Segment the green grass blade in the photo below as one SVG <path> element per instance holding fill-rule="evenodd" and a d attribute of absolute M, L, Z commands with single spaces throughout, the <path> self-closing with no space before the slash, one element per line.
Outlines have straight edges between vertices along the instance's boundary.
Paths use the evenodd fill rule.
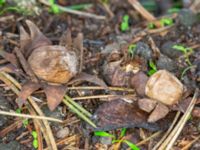
<path fill-rule="evenodd" d="M 93 4 L 77 4 L 79 5 L 74 5 L 66 7 L 67 8 L 75 10 L 80 10 L 87 9 L 93 6 Z"/>
<path fill-rule="evenodd" d="M 127 140 L 123 140 L 123 142 L 127 144 L 131 149 L 132 150 L 140 150 L 140 148 L 136 146 L 136 145 L 131 142 Z"/>
<path fill-rule="evenodd" d="M 109 133 L 102 131 L 95 131 L 94 134 L 95 136 L 106 137 L 110 137 L 115 138 L 115 136 Z"/>
<path fill-rule="evenodd" d="M 124 135 L 125 136 L 127 129 L 128 128 L 123 128 L 121 130 L 120 137 L 121 139 Z"/>

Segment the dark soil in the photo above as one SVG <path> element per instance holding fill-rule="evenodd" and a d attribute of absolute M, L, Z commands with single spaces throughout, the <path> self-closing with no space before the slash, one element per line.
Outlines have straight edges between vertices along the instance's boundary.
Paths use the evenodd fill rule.
<path fill-rule="evenodd" d="M 148 62 L 153 61 L 158 70 L 167 70 L 176 76 L 185 86 L 186 90 L 182 99 L 190 98 L 193 96 L 195 89 L 199 88 L 200 82 L 200 21 L 198 14 L 194 14 L 186 8 L 182 9 L 179 13 L 168 15 L 161 4 L 155 6 L 153 13 L 158 19 L 165 15 L 174 20 L 173 25 L 152 29 L 147 28 L 148 23 L 127 1 L 113 0 L 109 2 L 110 10 L 115 15 L 111 18 L 105 8 L 100 1 L 96 2 L 86 0 L 82 1 L 78 0 L 67 2 L 63 0 L 57 0 L 63 6 L 69 6 L 77 4 L 89 3 L 93 4 L 92 7 L 81 11 L 106 16 L 106 20 L 101 20 L 94 18 L 83 17 L 65 12 L 58 14 L 50 13 L 48 7 L 38 2 L 38 6 L 41 10 L 40 15 L 27 15 L 15 12 L 6 12 L 0 16 L 0 50 L 13 53 L 15 47 L 19 47 L 19 25 L 27 26 L 24 21 L 28 19 L 35 23 L 41 30 L 55 45 L 59 43 L 60 38 L 66 30 L 71 30 L 73 38 L 80 32 L 84 34 L 83 47 L 84 47 L 82 72 L 96 76 L 101 79 L 110 87 L 130 88 L 135 90 L 129 92 L 125 90 L 117 91 L 106 89 L 99 90 L 95 89 L 85 90 L 77 89 L 75 90 L 67 89 L 67 95 L 73 98 L 77 98 L 85 96 L 105 95 L 109 96 L 75 101 L 94 115 L 90 118 L 98 127 L 95 129 L 81 119 L 62 102 L 52 113 L 48 108 L 43 90 L 39 90 L 31 94 L 41 100 L 36 102 L 46 116 L 64 120 L 63 124 L 50 122 L 53 135 L 58 145 L 59 150 L 69 149 L 70 150 L 82 149 L 89 150 L 111 150 L 113 146 L 111 139 L 103 137 L 94 136 L 94 131 L 106 131 L 115 135 L 119 136 L 121 128 L 127 128 L 126 139 L 136 144 L 148 137 L 159 131 L 165 131 L 146 142 L 140 145 L 140 149 L 149 150 L 153 148 L 163 136 L 172 123 L 176 113 L 179 108 L 170 108 L 170 113 L 164 118 L 154 123 L 148 123 L 147 119 L 150 114 L 140 110 L 137 104 L 137 100 L 145 97 L 144 88 L 148 79 L 148 73 L 151 68 Z M 0 150 L 29 150 L 34 149 L 32 145 L 33 138 L 31 132 L 34 128 L 33 120 L 29 119 L 28 125 L 24 127 L 22 118 L 0 115 Z M 194 110 L 175 143 L 173 148 L 179 150 L 198 137 L 198 139 L 189 148 L 195 150 L 200 149 L 199 139 L 200 135 L 200 100 L 198 97 Z M 15 112 L 18 107 L 16 100 L 17 96 L 12 90 L 10 86 L 1 81 L 0 84 L 0 110 L 11 112 Z M 190 65 L 183 53 L 172 48 L 175 45 L 182 45 L 194 50 L 189 56 Z M 120 26 L 124 17 L 127 13 L 130 17 L 129 22 L 129 29 L 126 31 L 121 31 Z M 70 87 L 77 87 L 94 86 L 94 83 L 86 82 L 77 82 L 67 86 Z M 25 82 L 25 77 L 10 73 L 21 85 Z M 130 44 L 136 44 L 136 48 L 132 57 L 128 51 Z M 0 57 L 0 69 L 9 63 L 2 57 Z M 184 106 L 180 104 L 182 115 L 190 103 L 184 102 Z M 22 111 L 25 114 L 29 114 L 28 105 L 24 105 Z M 44 135 L 39 135 L 42 136 L 44 150 L 48 145 L 44 139 Z M 122 144 L 118 149 L 128 149 L 127 144 Z M 143 73 L 139 78 L 137 72 Z M 127 71 L 128 69 L 131 65 L 131 71 Z M 186 68 L 189 69 L 183 73 Z M 156 50 L 160 51 L 157 54 Z"/>

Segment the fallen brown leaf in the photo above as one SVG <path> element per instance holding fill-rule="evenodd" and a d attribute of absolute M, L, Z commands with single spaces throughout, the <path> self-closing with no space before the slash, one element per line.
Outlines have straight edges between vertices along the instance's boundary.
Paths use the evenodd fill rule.
<path fill-rule="evenodd" d="M 93 116 L 94 122 L 96 122 L 97 128 L 91 130 L 102 130 L 106 131 L 125 127 L 126 128 L 130 128 L 139 127 L 147 129 L 153 131 L 161 130 L 162 129 L 166 129 L 170 124 L 174 116 L 174 113 L 171 114 L 155 123 L 148 123 L 147 121 L 148 117 L 148 113 L 145 112 L 138 108 L 137 103 L 131 103 L 133 104 L 128 103 L 123 100 L 119 99 L 118 99 L 107 102 L 99 106 L 99 107 L 96 111 Z"/>
<path fill-rule="evenodd" d="M 68 84 L 72 84 L 76 82 L 85 81 L 90 82 L 105 88 L 106 90 L 108 88 L 104 81 L 98 78 L 97 76 L 93 75 L 92 75 L 85 73 L 81 72 L 83 73 L 78 74 L 75 78 L 71 80 Z"/>
<path fill-rule="evenodd" d="M 159 102 L 153 111 L 150 115 L 148 119 L 148 122 L 155 122 L 165 117 L 169 112 L 169 108 L 163 104 L 160 103 Z"/>
<path fill-rule="evenodd" d="M 66 91 L 66 87 L 62 85 L 52 85 L 44 84 L 43 87 L 45 93 L 47 97 L 47 103 L 50 110 L 53 111 L 61 102 L 64 96 Z"/>
<path fill-rule="evenodd" d="M 33 92 L 37 90 L 41 87 L 40 84 L 34 82 L 28 81 L 30 82 L 27 82 L 23 85 L 21 90 L 18 96 L 17 101 L 17 102 L 20 108 L 23 104 L 24 104 L 26 100 Z"/>

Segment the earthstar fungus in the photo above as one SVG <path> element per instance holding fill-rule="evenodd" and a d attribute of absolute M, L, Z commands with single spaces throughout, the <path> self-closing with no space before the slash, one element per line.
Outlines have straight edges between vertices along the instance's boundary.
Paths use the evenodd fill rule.
<path fill-rule="evenodd" d="M 72 47 L 66 42 L 64 46 L 56 45 L 52 45 L 52 43 L 38 28 L 35 24 L 28 20 L 25 21 L 30 31 L 30 35 L 25 31 L 24 27 L 20 26 L 20 50 L 16 50 L 16 53 L 19 58 L 20 63 L 23 69 L 26 73 L 29 76 L 30 80 L 24 84 L 20 93 L 17 101 L 20 107 L 25 101 L 32 93 L 40 88 L 42 88 L 46 94 L 48 106 L 50 110 L 54 110 L 58 106 L 66 92 L 66 88 L 63 84 L 67 83 L 70 79 L 76 75 L 78 71 L 78 58 L 74 50 L 74 44 Z M 82 40 L 82 35 L 79 34 L 78 39 L 80 35 Z M 71 34 L 69 34 L 69 35 L 71 39 Z M 79 42 L 80 43 L 83 41 Z"/>

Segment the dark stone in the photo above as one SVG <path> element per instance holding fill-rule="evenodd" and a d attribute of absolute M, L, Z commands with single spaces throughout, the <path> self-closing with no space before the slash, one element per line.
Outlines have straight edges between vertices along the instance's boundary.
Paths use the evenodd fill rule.
<path fill-rule="evenodd" d="M 20 142 L 19 144 L 17 141 L 13 141 L 7 144 L 1 143 L 0 144 L 0 150 L 21 150 Z"/>
<path fill-rule="evenodd" d="M 182 52 L 177 50 L 173 48 L 172 47 L 177 44 L 174 42 L 169 41 L 165 43 L 164 43 L 161 48 L 160 51 L 161 49 L 161 53 L 167 56 L 172 59 L 175 59 L 181 56 L 182 54 Z"/>
<path fill-rule="evenodd" d="M 190 27 L 191 26 L 197 21 L 197 17 L 196 16 L 191 10 L 187 9 L 182 9 L 179 13 L 178 15 L 178 19 L 181 25 L 185 26 L 186 27 Z"/>
<path fill-rule="evenodd" d="M 163 69 L 167 70 L 171 72 L 176 71 L 178 67 L 176 63 L 176 62 L 164 55 L 161 55 L 158 60 L 157 59 L 156 65 L 158 69 Z"/>
<path fill-rule="evenodd" d="M 152 52 L 148 45 L 142 42 L 138 42 L 136 46 L 135 54 L 144 58 L 148 60 L 151 59 L 152 55 Z"/>
<path fill-rule="evenodd" d="M 58 107 L 53 111 L 50 110 L 47 105 L 46 105 L 42 107 L 42 110 L 45 115 L 46 116 L 58 119 L 62 120 L 63 118 L 63 116 L 61 112 L 60 107 Z M 59 125 L 58 123 L 54 122 L 51 122 L 49 123 L 56 126 Z"/>
<path fill-rule="evenodd" d="M 136 128 L 134 127 L 144 128 L 148 130 L 153 131 L 164 130 L 168 128 L 172 121 L 174 117 L 175 113 L 169 113 L 165 118 L 158 121 L 159 122 L 152 123 L 148 123 L 147 120 L 149 115 L 145 112 L 138 108 L 137 103 L 128 103 L 123 100 L 119 99 L 117 99 L 109 102 L 107 102 L 99 106 L 99 107 L 94 114 L 92 118 L 95 123 L 97 126 L 97 128 L 91 128 L 91 126 L 86 126 L 87 128 L 87 132 L 98 131 L 108 131 L 121 128 Z"/>
<path fill-rule="evenodd" d="M 0 108 L 4 109 L 2 110 L 7 110 L 11 109 L 11 105 L 10 105 L 8 100 L 1 96 L 0 97 Z M 5 123 L 6 125 L 6 123 L 9 119 L 9 117 L 7 116 L 0 115 L 0 127 L 4 125 Z"/>

